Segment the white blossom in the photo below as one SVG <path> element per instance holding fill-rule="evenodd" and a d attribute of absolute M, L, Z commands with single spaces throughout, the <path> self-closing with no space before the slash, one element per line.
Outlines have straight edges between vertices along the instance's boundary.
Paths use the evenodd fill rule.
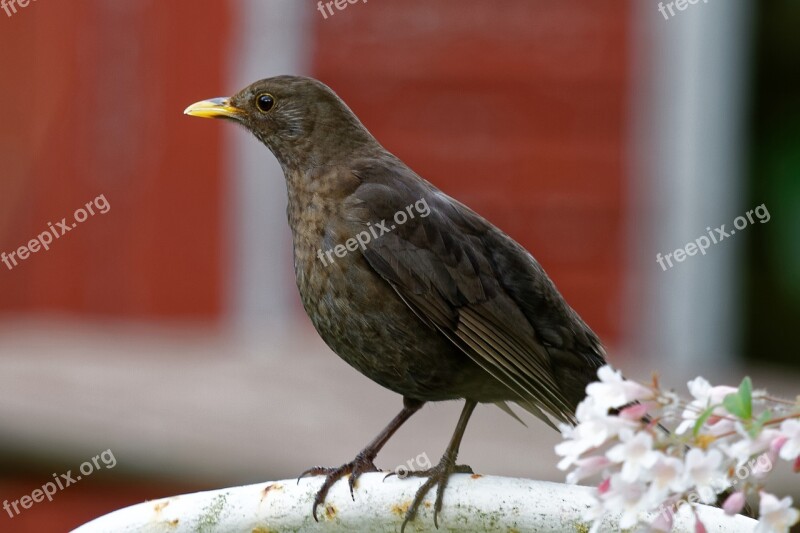
<path fill-rule="evenodd" d="M 601 381 L 590 383 L 586 388 L 586 395 L 594 399 L 599 407 L 605 410 L 621 407 L 632 402 L 652 397 L 653 395 L 652 391 L 636 382 L 624 379 L 619 371 L 615 371 L 611 366 L 605 365 L 598 370 L 597 374 Z"/>
<path fill-rule="evenodd" d="M 600 496 L 601 500 L 606 511 L 611 513 L 622 514 L 618 524 L 620 529 L 628 529 L 638 524 L 640 515 L 647 510 L 646 487 L 643 483 L 637 482 L 630 483 L 622 479 L 621 475 L 615 474 L 611 477 L 608 490 Z"/>
<path fill-rule="evenodd" d="M 797 459 L 800 454 L 800 420 L 796 419 L 788 419 L 783 421 L 780 427 L 780 433 L 787 439 L 780 448 L 779 456 L 783 459 L 789 461 Z"/>
<path fill-rule="evenodd" d="M 610 439 L 618 435 L 619 431 L 626 428 L 635 428 L 637 424 L 632 421 L 608 414 L 606 410 L 598 409 L 594 399 L 590 397 L 583 400 L 577 408 L 576 417 L 579 423 L 576 427 L 562 426 L 561 430 L 565 440 L 555 446 L 556 454 L 563 457 L 557 467 L 562 470 L 566 470 L 576 462 L 580 456 L 587 452 L 603 445 Z"/>
<path fill-rule="evenodd" d="M 683 475 L 684 463 L 680 459 L 661 454 L 653 466 L 650 472 L 650 483 L 649 496 L 652 501 L 660 503 L 670 492 L 676 493 L 680 493 L 684 491 L 686 487 Z"/>
<path fill-rule="evenodd" d="M 658 513 L 655 518 L 650 524 L 650 528 L 655 531 L 662 532 L 670 532 L 673 530 L 674 520 L 674 514 L 667 506 L 663 506 L 658 509 Z"/>
<path fill-rule="evenodd" d="M 783 405 L 767 406 L 772 401 L 765 391 L 753 392 L 752 419 L 744 420 L 727 410 L 723 404 L 725 396 L 738 392 L 737 388 L 726 386 L 712 386 L 704 378 L 697 378 L 687 383 L 693 400 L 684 403 L 674 393 L 662 391 L 656 383 L 652 388 L 624 379 L 620 373 L 605 365 L 598 372 L 599 381 L 588 386 L 586 399 L 578 405 L 576 414 L 577 426 L 561 426 L 564 441 L 556 446 L 556 451 L 562 458 L 558 466 L 567 473 L 569 484 L 602 473 L 604 479 L 597 487 L 594 504 L 587 511 L 585 518 L 593 523 L 590 531 L 598 531 L 606 514 L 619 515 L 618 528 L 671 531 L 674 508 L 682 503 L 713 503 L 717 493 L 737 482 L 750 481 L 737 485 L 738 490 L 726 499 L 722 509 L 730 515 L 740 512 L 748 495 L 760 489 L 779 457 L 791 462 L 795 472 L 800 470 L 800 417 Z M 792 507 L 791 497 L 780 500 L 768 493 L 761 492 L 761 517 L 756 531 L 763 533 L 787 532 L 791 525 L 800 521 L 800 511 Z M 675 433 L 658 432 L 653 423 L 674 420 L 681 405 L 685 406 L 681 413 L 679 427 Z M 676 436 L 695 428 L 700 416 L 710 408 L 714 411 L 705 416 L 696 439 Z M 641 521 L 644 514 L 658 510 L 648 524 Z M 698 518 L 695 524 L 695 532 L 704 532 L 705 528 Z M 687 443 L 699 445 L 684 454 Z M 616 408 L 620 411 L 612 416 L 608 411 Z M 761 424 L 754 433 L 754 420 Z"/>
<path fill-rule="evenodd" d="M 754 533 L 788 533 L 790 527 L 795 524 L 800 520 L 800 512 L 796 509 L 792 508 L 792 498 L 788 496 L 779 501 L 774 495 L 764 492 L 760 492 L 759 517 L 759 521 Z"/>
<path fill-rule="evenodd" d="M 707 452 L 693 447 L 686 455 L 684 463 L 684 483 L 689 487 L 693 487 L 702 501 L 706 503 L 712 502 L 716 493 L 716 489 L 723 485 L 724 474 L 719 471 L 723 457 L 721 452 L 713 448 Z"/>
<path fill-rule="evenodd" d="M 769 450 L 772 443 L 776 438 L 780 436 L 780 432 L 772 429 L 764 429 L 755 439 L 751 438 L 742 425 L 738 421 L 735 425 L 737 431 L 742 438 L 730 444 L 722 442 L 719 446 L 727 455 L 737 461 L 737 468 L 747 463 L 753 456 L 761 454 Z"/>
<path fill-rule="evenodd" d="M 694 427 L 696 421 L 702 412 L 713 405 L 721 404 L 725 396 L 737 391 L 737 389 L 729 386 L 720 386 L 712 387 L 706 379 L 699 377 L 689 381 L 687 385 L 691 394 L 695 399 L 687 406 L 682 415 L 683 421 L 676 430 L 676 434 L 683 434 L 689 429 Z M 726 414 L 725 408 L 720 407 L 712 412 L 716 415 L 721 416 Z M 711 423 L 716 422 L 712 419 Z"/>
<path fill-rule="evenodd" d="M 640 478 L 640 474 L 653 466 L 658 459 L 660 454 L 653 450 L 653 437 L 645 431 L 634 432 L 626 429 L 620 432 L 621 443 L 608 450 L 606 456 L 611 462 L 622 463 L 621 476 L 624 481 L 633 482 Z"/>
<path fill-rule="evenodd" d="M 599 473 L 612 463 L 606 456 L 598 455 L 576 460 L 574 464 L 578 467 L 568 474 L 566 479 L 567 483 L 574 484 L 581 480 L 592 476 Z"/>
<path fill-rule="evenodd" d="M 693 379 L 687 383 L 690 392 L 696 401 L 703 403 L 705 407 L 715 404 L 721 404 L 724 398 L 729 394 L 737 392 L 737 388 L 729 386 L 711 386 L 708 381 L 701 377 Z"/>

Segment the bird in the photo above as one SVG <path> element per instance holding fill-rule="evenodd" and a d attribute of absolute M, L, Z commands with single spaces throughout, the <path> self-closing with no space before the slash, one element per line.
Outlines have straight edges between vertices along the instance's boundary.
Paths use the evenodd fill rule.
<path fill-rule="evenodd" d="M 425 180 L 378 142 L 341 98 L 326 84 L 310 77 L 282 75 L 256 81 L 230 97 L 203 100 L 189 106 L 184 113 L 195 117 L 225 119 L 244 127 L 270 150 L 282 168 L 287 188 L 287 217 L 292 236 L 295 274 L 302 305 L 322 340 L 343 360 L 376 383 L 402 396 L 403 408 L 352 461 L 336 468 L 313 467 L 299 476 L 326 476 L 311 507 L 314 519 L 330 488 L 347 475 L 352 498 L 359 475 L 379 471 L 374 461 L 380 450 L 399 428 L 428 402 L 465 401 L 454 432 L 439 463 L 426 470 L 408 474 L 425 478 L 404 515 L 401 531 L 416 517 L 421 504 L 435 486 L 434 523 L 437 528 L 445 491 L 451 473 L 473 473 L 469 466 L 457 464 L 457 456 L 469 420 L 477 404 L 494 404 L 516 418 L 509 401 L 521 407 L 555 429 L 562 425 L 574 425 L 577 405 L 584 399 L 586 386 L 597 379 L 597 370 L 605 364 L 606 352 L 599 338 L 569 305 L 532 254 L 479 214 Z"/>

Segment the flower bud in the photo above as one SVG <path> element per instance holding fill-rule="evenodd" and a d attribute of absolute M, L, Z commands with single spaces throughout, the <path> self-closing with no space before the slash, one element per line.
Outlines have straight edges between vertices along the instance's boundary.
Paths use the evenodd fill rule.
<path fill-rule="evenodd" d="M 735 515 L 741 512 L 744 507 L 746 500 L 744 493 L 740 491 L 733 493 L 727 497 L 723 505 L 723 509 L 727 515 Z"/>

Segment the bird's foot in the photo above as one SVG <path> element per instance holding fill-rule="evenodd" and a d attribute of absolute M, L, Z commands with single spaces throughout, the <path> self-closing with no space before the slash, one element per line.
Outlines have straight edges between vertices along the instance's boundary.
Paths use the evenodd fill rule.
<path fill-rule="evenodd" d="M 324 502 L 328 492 L 335 482 L 349 474 L 349 485 L 351 496 L 354 500 L 354 491 L 355 485 L 358 479 L 363 473 L 380 471 L 375 465 L 373 461 L 374 457 L 362 450 L 352 462 L 343 465 L 339 467 L 323 467 L 319 466 L 313 467 L 305 471 L 299 476 L 298 481 L 304 477 L 309 476 L 325 475 L 326 478 L 321 487 L 316 494 L 312 510 L 312 515 L 317 522 L 317 508 Z"/>
<path fill-rule="evenodd" d="M 419 508 L 428 492 L 436 485 L 436 497 L 434 507 L 434 524 L 438 530 L 438 514 L 441 510 L 443 501 L 444 492 L 450 475 L 454 473 L 466 473 L 470 474 L 474 473 L 470 466 L 464 465 L 457 465 L 454 458 L 449 457 L 446 453 L 442 458 L 438 465 L 430 469 L 422 471 L 412 471 L 407 474 L 408 477 L 424 477 L 428 478 L 417 491 L 411 504 L 408 508 L 405 515 L 404 521 L 401 527 L 401 533 L 403 533 L 407 523 L 414 520 Z"/>

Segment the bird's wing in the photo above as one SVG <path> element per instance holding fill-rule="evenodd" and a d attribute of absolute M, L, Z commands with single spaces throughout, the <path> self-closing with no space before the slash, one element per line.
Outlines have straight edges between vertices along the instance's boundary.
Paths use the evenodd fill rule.
<path fill-rule="evenodd" d="M 437 329 L 487 372 L 518 395 L 518 403 L 550 424 L 541 409 L 559 421 L 572 422 L 575 407 L 559 386 L 552 368 L 552 359 L 534 327 L 503 280 L 509 274 L 499 271 L 497 251 L 489 249 L 491 244 L 508 247 L 507 243 L 496 243 L 491 233 L 499 231 L 475 213 L 437 190 L 403 166 L 374 165 L 360 168 L 356 173 L 362 183 L 348 199 L 346 208 L 352 221 L 362 224 L 385 222 L 389 231 L 372 240 L 362 253 L 369 265 L 392 286 L 403 301 L 427 324 Z M 525 253 L 519 261 L 535 261 L 526 251 L 507 248 L 500 253 L 513 254 Z M 548 278 L 542 289 L 555 292 L 547 298 L 561 299 Z M 405 212 L 409 220 L 401 225 L 394 217 L 397 212 Z M 538 272 L 529 274 L 534 279 Z"/>

